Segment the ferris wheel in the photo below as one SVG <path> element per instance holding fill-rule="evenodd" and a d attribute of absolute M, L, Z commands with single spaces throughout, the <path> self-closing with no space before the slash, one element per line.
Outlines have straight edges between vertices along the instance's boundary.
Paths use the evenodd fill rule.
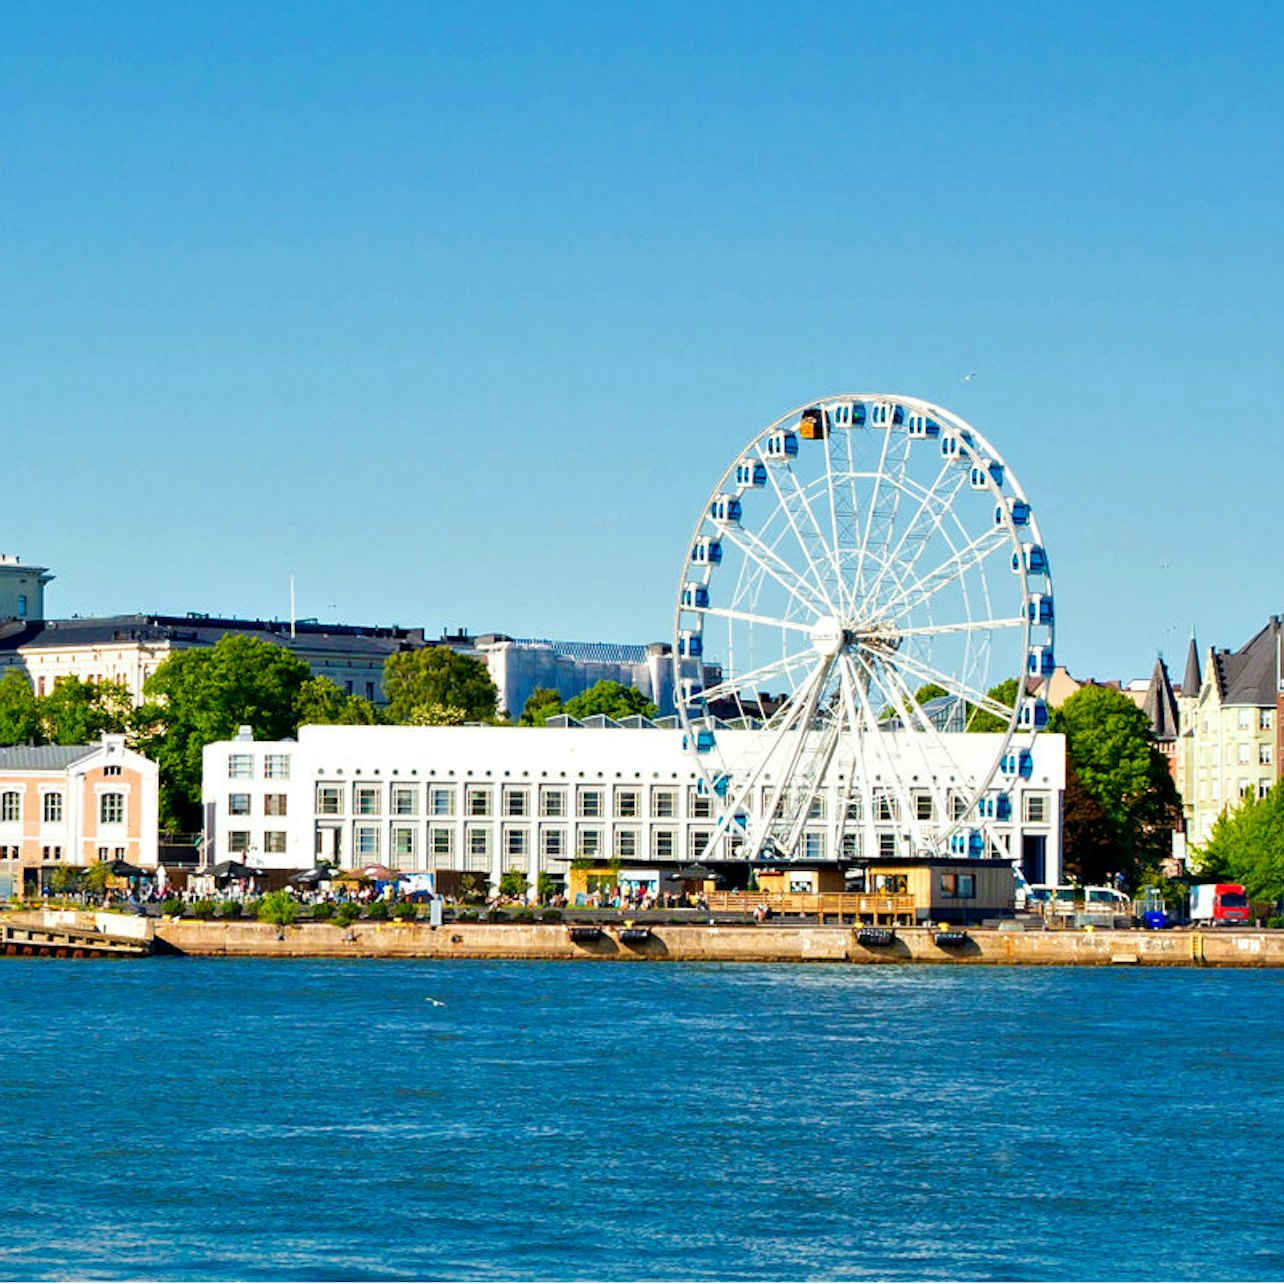
<path fill-rule="evenodd" d="M 898 396 L 859 394 L 832 397 L 794 409 L 754 437 L 727 468 L 702 509 L 687 550 L 675 613 L 676 705 L 687 748 L 699 764 L 699 789 L 716 801 L 717 826 L 704 852 L 733 849 L 750 858 L 954 853 L 1004 855 L 1010 784 L 1032 772 L 1032 738 L 1047 722 L 1047 706 L 1031 689 L 1054 672 L 1054 609 L 1048 556 L 1031 506 L 1011 470 L 990 443 L 963 419 L 929 402 Z"/>

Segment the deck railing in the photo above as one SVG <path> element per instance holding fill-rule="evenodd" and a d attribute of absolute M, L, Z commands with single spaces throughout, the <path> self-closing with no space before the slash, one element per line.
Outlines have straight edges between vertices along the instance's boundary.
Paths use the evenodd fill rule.
<path fill-rule="evenodd" d="M 715 891 L 704 894 L 710 911 L 753 913 L 758 906 L 765 905 L 775 916 L 798 916 L 817 917 L 822 924 L 827 917 L 843 920 L 914 924 L 916 916 L 916 905 L 914 896 L 868 893 L 819 893 L 721 892 Z"/>

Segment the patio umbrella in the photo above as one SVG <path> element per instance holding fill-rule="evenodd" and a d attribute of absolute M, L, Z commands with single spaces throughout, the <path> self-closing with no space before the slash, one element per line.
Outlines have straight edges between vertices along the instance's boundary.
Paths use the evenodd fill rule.
<path fill-rule="evenodd" d="M 263 872 L 255 868 L 234 860 L 228 860 L 219 863 L 207 870 L 196 871 L 200 874 L 214 877 L 218 881 L 236 878 L 249 878 L 258 876 Z"/>
<path fill-rule="evenodd" d="M 696 864 L 681 868 L 674 872 L 671 877 L 679 881 L 721 881 L 721 875 L 701 864 Z"/>
<path fill-rule="evenodd" d="M 360 873 L 364 878 L 379 882 L 398 881 L 404 876 L 381 864 L 375 863 L 362 867 Z"/>
<path fill-rule="evenodd" d="M 107 874 L 118 877 L 134 878 L 145 877 L 148 872 L 121 859 L 114 859 L 106 865 Z"/>
<path fill-rule="evenodd" d="M 310 886 L 334 879 L 338 876 L 336 871 L 328 866 L 317 866 L 293 876 L 287 881 L 292 884 Z"/>

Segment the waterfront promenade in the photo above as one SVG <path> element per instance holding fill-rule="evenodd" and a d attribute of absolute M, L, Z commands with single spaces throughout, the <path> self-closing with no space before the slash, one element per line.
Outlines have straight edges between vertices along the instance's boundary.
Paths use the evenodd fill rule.
<path fill-rule="evenodd" d="M 941 934 L 930 928 L 897 928 L 888 944 L 863 943 L 858 927 L 793 923 L 649 925 L 644 934 L 622 922 L 597 925 L 597 936 L 582 931 L 575 940 L 567 924 L 447 924 L 435 930 L 422 923 L 356 923 L 346 928 L 321 923 L 280 928 L 254 921 L 159 920 L 154 933 L 159 949 L 197 956 L 572 960 L 697 962 L 1004 965 L 1284 967 L 1284 931 L 1254 930 L 1175 931 L 1107 930 L 1016 931 L 972 928 L 961 934 Z"/>

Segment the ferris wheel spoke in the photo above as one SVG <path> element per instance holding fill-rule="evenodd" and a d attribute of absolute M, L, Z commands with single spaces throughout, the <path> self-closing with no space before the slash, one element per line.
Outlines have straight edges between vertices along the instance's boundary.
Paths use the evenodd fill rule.
<path fill-rule="evenodd" d="M 930 636 L 974 632 L 992 632 L 1009 628 L 1024 628 L 1025 620 L 1020 616 L 1002 618 L 974 620 L 918 626 L 902 627 L 897 628 L 898 636 L 903 638 L 917 636 Z"/>
<path fill-rule="evenodd" d="M 808 568 L 812 585 L 825 604 L 824 613 L 833 615 L 836 608 L 825 587 L 825 578 L 818 568 L 799 525 L 794 512 L 773 468 L 769 464 L 766 470 L 768 479 L 777 497 L 778 510 L 782 512 Z M 784 471 L 793 484 L 795 494 L 801 501 L 813 530 L 822 544 L 824 540 L 813 514 L 803 495 L 797 479 L 792 470 L 786 467 Z"/>
<path fill-rule="evenodd" d="M 933 535 L 940 531 L 942 522 L 959 495 L 965 474 L 955 469 L 955 476 L 951 477 L 951 465 L 947 462 L 942 465 L 931 485 L 922 495 L 918 508 L 907 525 L 898 544 L 885 561 L 867 596 L 874 601 L 890 569 L 897 565 L 910 537 L 915 531 L 919 521 L 930 508 L 931 524 L 922 534 L 920 546 L 904 565 L 904 572 L 912 574 L 918 559 L 929 545 Z M 937 489 L 947 479 L 955 482 L 953 486 L 938 496 Z M 935 505 L 930 504 L 935 496 Z"/>
<path fill-rule="evenodd" d="M 903 815 L 907 814 L 912 800 L 888 749 L 886 738 L 879 725 L 877 713 L 870 702 L 868 693 L 871 686 L 878 685 L 876 676 L 864 657 L 843 656 L 844 661 L 849 667 L 849 673 L 856 698 L 862 707 L 862 712 L 870 733 L 865 738 L 881 759 L 886 778 L 885 786 L 895 794 Z M 857 664 L 864 672 L 866 678 L 862 682 L 857 672 Z"/>
<path fill-rule="evenodd" d="M 749 531 L 728 526 L 720 534 L 737 548 L 801 605 L 818 615 L 832 614 L 832 609 L 825 594 L 815 583 L 800 579 L 796 571 L 773 550 Z"/>
<path fill-rule="evenodd" d="M 842 717 L 836 716 L 830 719 L 824 730 L 824 738 L 806 772 L 801 795 L 793 798 L 794 814 L 790 825 L 786 846 L 787 853 L 796 851 L 811 817 L 812 803 L 819 795 L 840 738 L 843 724 Z"/>
<path fill-rule="evenodd" d="M 1001 527 L 994 527 L 963 546 L 900 594 L 884 603 L 880 608 L 883 614 L 905 616 L 945 588 L 957 582 L 969 572 L 982 565 L 993 553 L 1006 547 L 1007 536 Z"/>
<path fill-rule="evenodd" d="M 735 696 L 744 689 L 754 687 L 772 678 L 782 678 L 804 668 L 810 669 L 815 665 L 816 657 L 814 651 L 808 649 L 777 659 L 751 670 L 742 672 L 702 690 L 701 695 L 705 701 Z"/>
<path fill-rule="evenodd" d="M 811 626 L 800 621 L 771 617 L 724 607 L 709 606 L 698 608 L 689 608 L 695 614 L 740 622 L 760 625 L 800 633 L 810 637 L 812 630 Z"/>
<path fill-rule="evenodd" d="M 916 657 L 911 657 L 903 652 L 879 651 L 880 656 L 887 665 L 911 672 L 921 680 L 939 685 L 951 695 L 960 696 L 970 705 L 988 712 L 1005 721 L 1012 719 L 1014 710 L 985 693 L 975 690 L 955 676 L 944 673 Z"/>
<path fill-rule="evenodd" d="M 859 586 L 862 581 L 866 556 L 872 536 L 873 521 L 878 510 L 878 501 L 886 470 L 888 451 L 893 429 L 890 425 L 883 431 L 878 469 L 875 476 L 864 525 L 864 531 L 861 537 L 854 580 L 854 585 Z"/>

